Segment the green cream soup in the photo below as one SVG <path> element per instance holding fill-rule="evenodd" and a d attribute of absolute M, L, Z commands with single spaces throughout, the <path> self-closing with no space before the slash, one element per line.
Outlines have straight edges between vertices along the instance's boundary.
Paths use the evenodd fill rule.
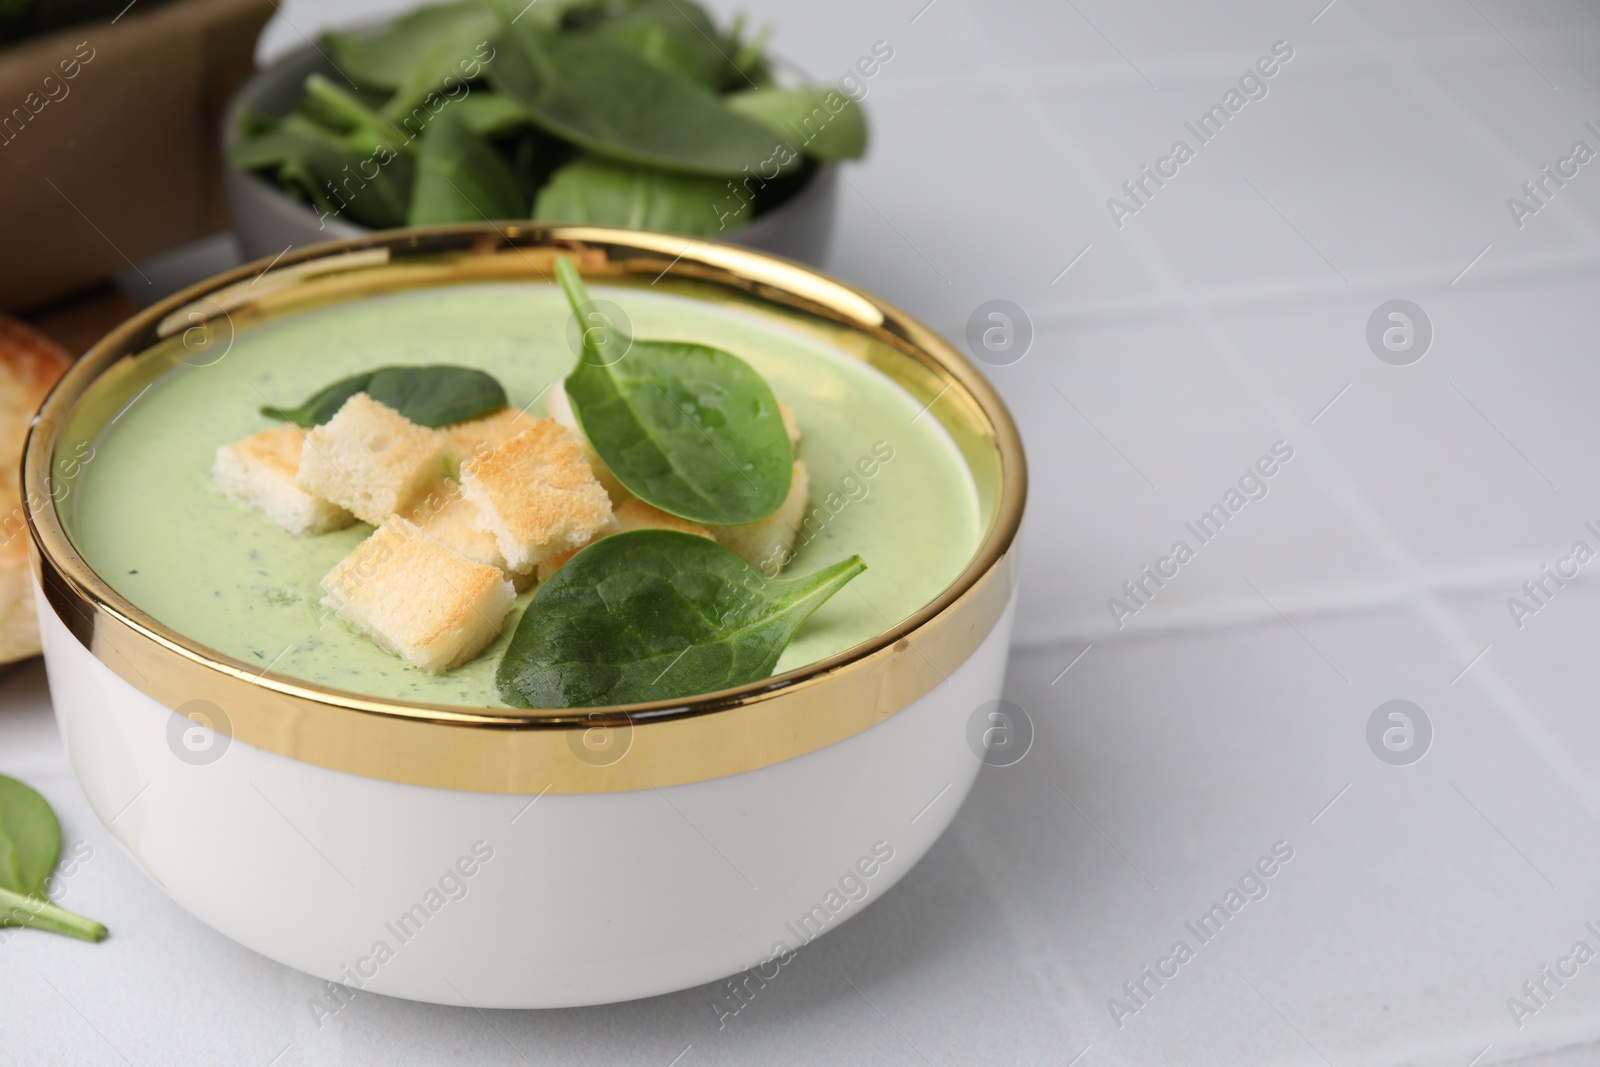
<path fill-rule="evenodd" d="M 512 403 L 540 414 L 544 390 L 560 387 L 574 360 L 565 335 L 569 312 L 558 287 L 533 284 L 483 284 L 385 295 L 318 309 L 241 333 L 225 357 L 210 366 L 178 368 L 160 379 L 104 432 L 67 503 L 78 549 L 111 587 L 164 624 L 214 649 L 284 675 L 379 697 L 475 706 L 502 706 L 493 681 L 500 654 L 535 591 L 524 592 L 497 640 L 471 663 L 435 676 L 392 656 L 322 608 L 319 580 L 372 531 L 365 524 L 311 538 L 296 538 L 214 490 L 209 473 L 217 448 L 275 424 L 258 413 L 263 404 L 293 405 L 338 378 L 382 365 L 452 363 L 480 367 L 503 382 Z M 638 289 L 595 286 L 594 295 L 625 307 L 638 337 L 705 343 L 728 350 L 752 364 L 797 415 L 803 436 L 798 451 L 810 472 L 812 505 L 822 511 L 797 541 L 798 554 L 785 574 L 802 574 L 857 553 L 869 569 L 819 609 L 800 629 L 776 667 L 781 673 L 830 656 L 873 636 L 924 606 L 953 581 L 975 552 L 980 536 L 976 490 L 955 445 L 933 418 L 919 416 L 920 404 L 880 373 L 800 333 L 732 307 Z"/>

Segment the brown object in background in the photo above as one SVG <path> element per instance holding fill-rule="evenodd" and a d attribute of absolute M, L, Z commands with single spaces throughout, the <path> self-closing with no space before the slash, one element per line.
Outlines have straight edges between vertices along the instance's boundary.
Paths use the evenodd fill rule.
<path fill-rule="evenodd" d="M 37 655 L 40 651 L 28 554 L 28 540 L 20 476 L 21 454 L 28 427 L 44 397 L 72 363 L 65 350 L 24 324 L 0 314 L 0 504 L 6 512 L 0 523 L 0 665 Z"/>
<path fill-rule="evenodd" d="M 0 186 L 8 193 L 0 204 L 0 246 L 9 253 L 0 260 L 0 309 L 23 309 L 123 271 L 138 261 L 226 228 L 218 135 L 225 103 L 252 71 L 255 39 L 275 9 L 270 0 L 179 0 L 142 14 L 136 7 L 114 23 L 87 23 L 0 51 Z"/>
<path fill-rule="evenodd" d="M 59 345 L 74 358 L 80 356 L 105 335 L 138 312 L 140 306 L 113 285 L 106 284 L 31 310 L 24 318 L 27 324 Z"/>

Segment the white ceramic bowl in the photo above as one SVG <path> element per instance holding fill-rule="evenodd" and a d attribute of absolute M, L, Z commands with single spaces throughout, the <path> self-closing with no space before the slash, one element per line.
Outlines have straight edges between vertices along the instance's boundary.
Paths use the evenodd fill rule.
<path fill-rule="evenodd" d="M 75 772 L 98 816 L 154 881 L 191 914 L 257 952 L 332 982 L 307 1008 L 320 1019 L 341 1009 L 353 988 L 432 1002 L 505 1008 L 585 1005 L 666 993 L 755 967 L 753 982 L 774 978 L 804 943 L 850 919 L 906 874 L 950 822 L 982 764 L 967 738 L 976 711 L 1000 695 L 1009 636 L 1025 478 L 1021 445 L 1003 406 L 978 373 L 930 331 L 867 295 L 801 267 L 743 250 L 656 234 L 574 227 L 509 230 L 470 226 L 387 233 L 290 254 L 259 279 L 260 263 L 209 280 L 133 318 L 91 350 L 43 405 L 24 456 L 46 661 L 57 716 Z M 987 534 L 968 568 L 943 594 L 906 621 L 831 659 L 747 687 L 673 702 L 580 712 L 431 706 L 363 697 L 264 672 L 173 632 L 116 594 L 75 551 L 62 512 L 76 469 L 54 461 L 93 437 L 146 384 L 200 347 L 308 307 L 403 287 L 538 276 L 557 252 L 572 255 L 585 275 L 608 282 L 644 281 L 741 306 L 832 341 L 901 382 L 952 435 L 974 475 Z"/>

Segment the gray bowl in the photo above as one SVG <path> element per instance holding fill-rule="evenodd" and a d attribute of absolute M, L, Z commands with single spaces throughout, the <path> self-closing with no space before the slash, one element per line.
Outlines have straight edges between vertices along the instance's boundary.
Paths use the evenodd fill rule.
<path fill-rule="evenodd" d="M 334 219 L 320 220 L 314 209 L 284 193 L 278 186 L 232 164 L 226 157 L 240 138 L 240 114 L 246 110 L 261 117 L 280 118 L 293 111 L 302 97 L 305 78 L 314 72 L 335 78 L 339 76 L 331 61 L 312 45 L 294 51 L 253 76 L 235 95 L 227 108 L 221 138 L 224 151 L 224 188 L 232 229 L 247 260 L 276 256 L 288 249 L 336 239 L 362 236 L 370 231 L 365 227 Z M 825 163 L 814 172 L 811 181 L 790 199 L 727 235 L 726 241 L 821 266 L 830 247 L 838 196 L 838 166 Z M 779 82 L 802 82 L 802 78 L 791 67 L 775 64 Z"/>

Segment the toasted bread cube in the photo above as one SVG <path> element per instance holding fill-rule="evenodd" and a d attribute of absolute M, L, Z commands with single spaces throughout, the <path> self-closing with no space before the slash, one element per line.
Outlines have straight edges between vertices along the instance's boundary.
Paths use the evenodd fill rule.
<path fill-rule="evenodd" d="M 439 431 L 445 440 L 448 463 L 452 471 L 458 470 L 462 462 L 517 435 L 530 427 L 536 419 L 522 410 L 508 406 L 485 416 L 443 428 Z"/>
<path fill-rule="evenodd" d="M 452 479 L 447 479 L 432 490 L 413 510 L 408 518 L 426 534 L 468 559 L 507 571 L 506 561 L 493 534 L 486 531 L 484 519 L 476 506 L 465 498 L 458 483 Z M 520 593 L 534 583 L 534 573 L 520 574 L 508 571 L 515 590 Z"/>
<path fill-rule="evenodd" d="M 284 424 L 221 447 L 217 450 L 212 473 L 214 483 L 221 492 L 242 505 L 262 513 L 270 520 L 298 538 L 344 528 L 354 522 L 354 516 L 345 508 L 304 491 L 296 483 L 306 431 L 295 425 Z"/>
<path fill-rule="evenodd" d="M 308 432 L 296 483 L 300 489 L 347 508 L 359 519 L 378 526 L 393 515 L 407 513 L 443 473 L 443 440 L 437 431 L 413 424 L 396 411 L 360 392 L 349 398 L 330 421 Z"/>
<path fill-rule="evenodd" d="M 506 562 L 493 535 L 482 528 L 482 519 L 477 507 L 465 498 L 458 483 L 452 479 L 447 479 L 437 485 L 412 510 L 408 517 L 423 533 L 470 560 L 504 570 Z"/>
<path fill-rule="evenodd" d="M 463 463 L 459 476 L 464 496 L 479 509 L 485 529 L 493 534 L 511 572 L 530 573 L 544 557 L 586 544 L 596 536 L 615 527 L 611 500 L 594 476 L 574 435 L 555 421 L 540 418 L 525 432 Z"/>
<path fill-rule="evenodd" d="M 768 576 L 775 576 L 787 562 L 809 502 L 808 474 L 804 461 L 795 460 L 789 493 L 778 509 L 765 518 L 747 524 L 712 528 L 712 535 L 719 543 Z"/>
<path fill-rule="evenodd" d="M 467 559 L 422 532 L 409 520 L 396 516 L 385 522 L 322 579 L 323 604 L 385 648 L 416 666 L 435 672 L 468 662 L 495 638 L 516 597 L 511 583 L 499 569 Z"/>
<path fill-rule="evenodd" d="M 576 417 L 562 383 L 557 382 L 545 393 L 545 407 L 549 416 L 571 432 L 580 444 L 585 460 L 589 465 L 595 477 L 604 488 L 614 508 L 620 508 L 625 502 L 635 499 L 610 470 L 586 438 Z"/>
<path fill-rule="evenodd" d="M 711 538 L 711 532 L 704 526 L 660 510 L 635 498 L 630 498 L 615 509 L 616 528 L 609 533 L 622 533 L 643 529 L 666 529 Z M 586 545 L 548 556 L 536 566 L 537 578 L 541 583 L 546 580 Z"/>

